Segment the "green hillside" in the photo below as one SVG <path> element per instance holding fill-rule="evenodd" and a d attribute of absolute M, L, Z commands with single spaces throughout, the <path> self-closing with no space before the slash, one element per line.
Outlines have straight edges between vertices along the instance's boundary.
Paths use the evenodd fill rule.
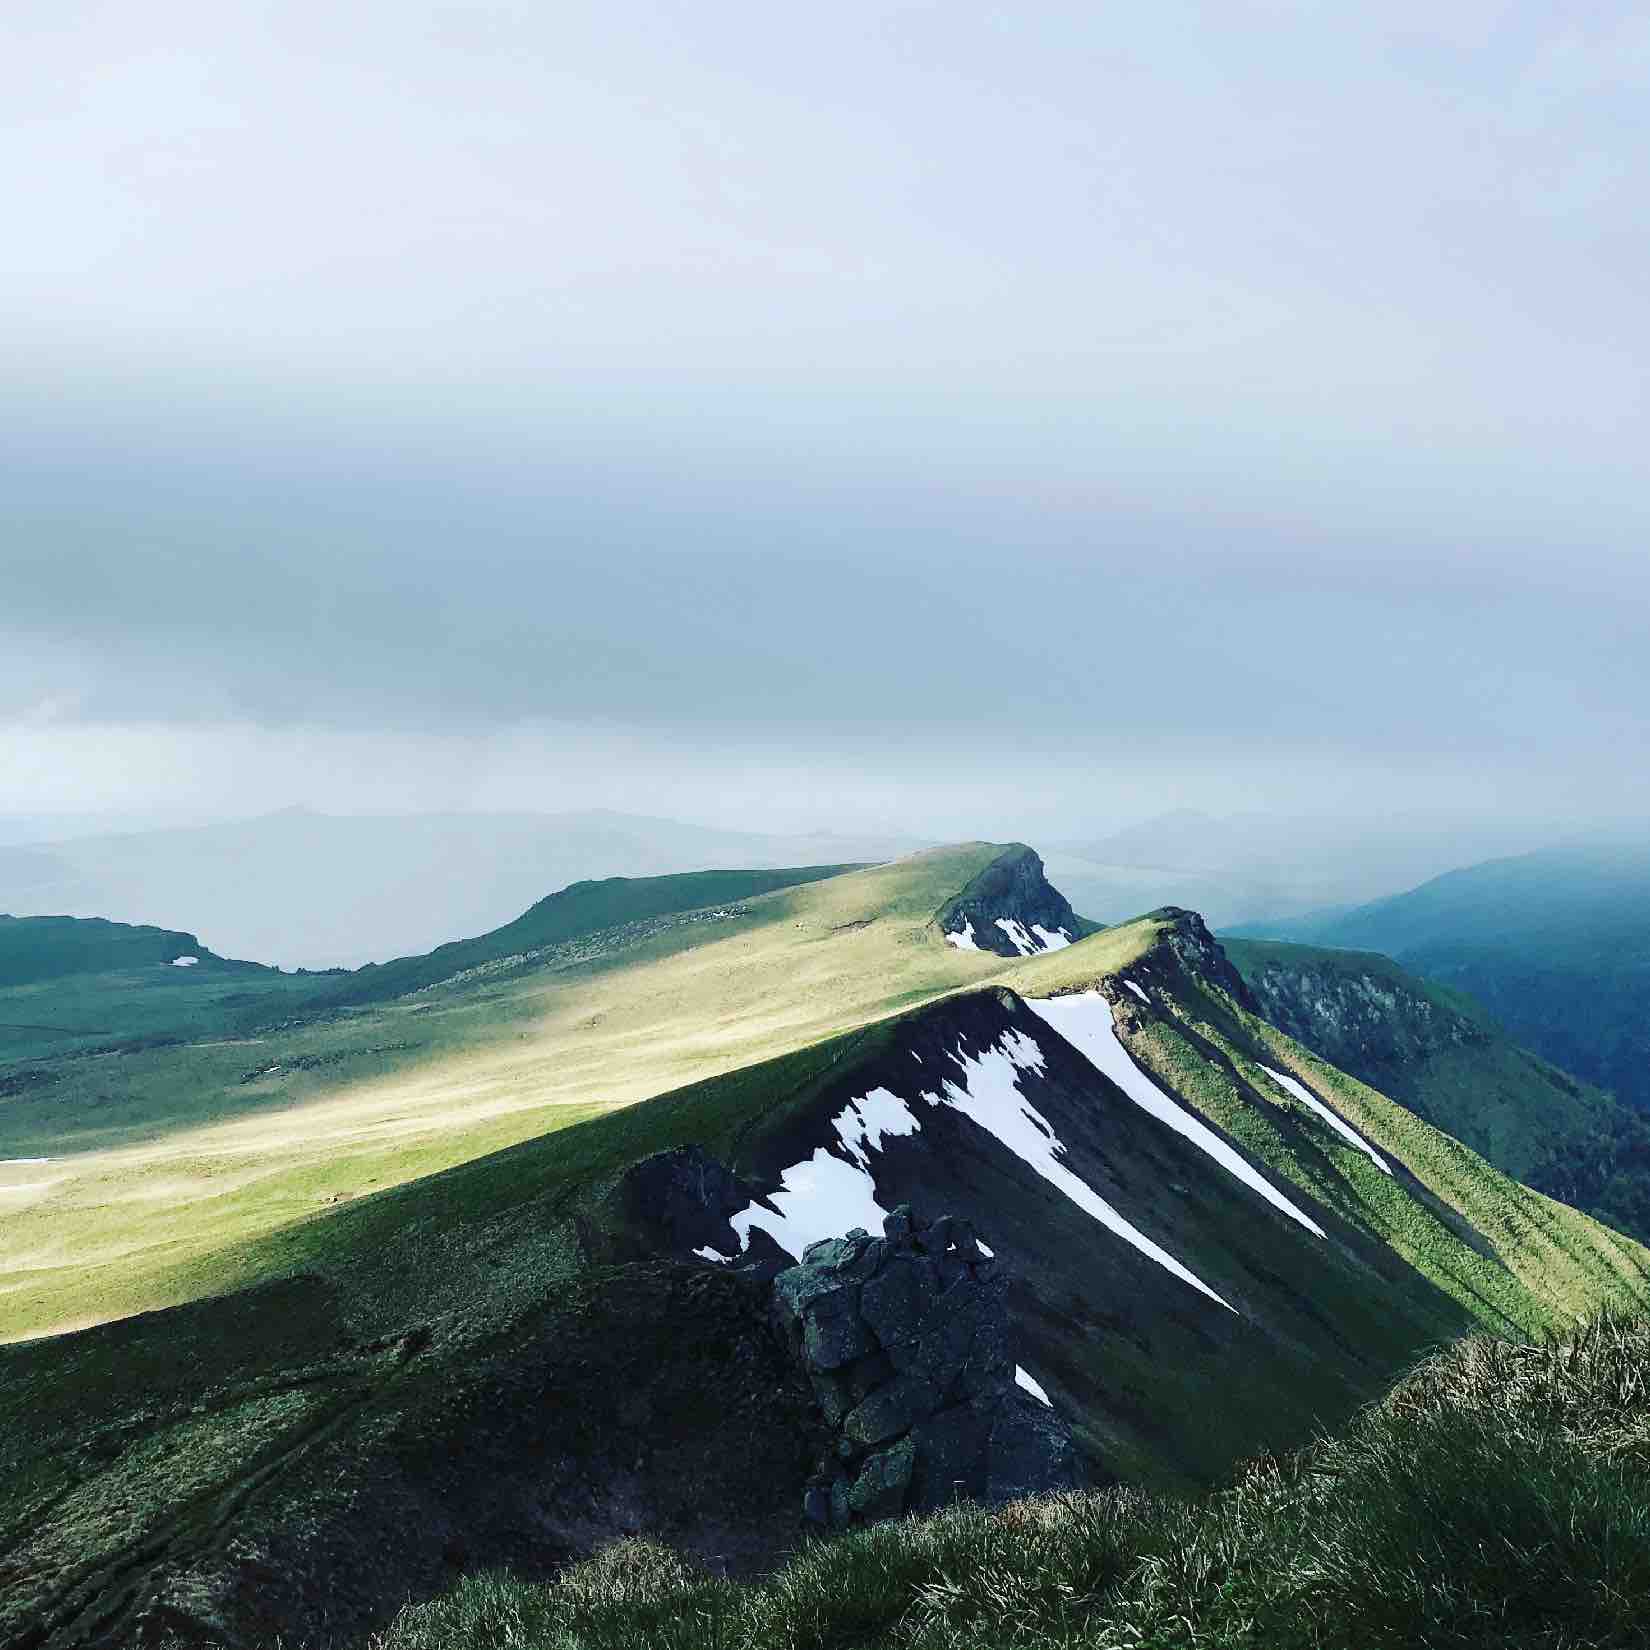
<path fill-rule="evenodd" d="M 1334 1065 L 1360 1078 L 1477 1151 L 1504 1172 L 1641 1239 L 1650 1239 L 1650 1118 L 1517 1046 L 1486 1011 L 1462 994 L 1410 973 L 1387 958 L 1371 953 L 1229 938 L 1223 944 L 1269 1020 Z"/>
<path fill-rule="evenodd" d="M 723 907 L 772 892 L 864 868 L 856 865 L 832 865 L 778 870 L 715 870 L 640 879 L 618 877 L 576 883 L 539 901 L 514 921 L 477 938 L 447 943 L 426 954 L 363 966 L 318 999 L 328 1006 L 351 1006 L 386 1000 L 451 979 L 470 970 L 491 966 L 498 972 L 529 967 L 549 948 L 595 933 L 615 930 L 690 911 Z"/>
<path fill-rule="evenodd" d="M 700 1147 L 775 1211 L 809 1194 L 792 1172 L 853 1142 L 843 1122 L 868 1095 L 912 1122 L 854 1149 L 875 1198 L 967 1216 L 1008 1269 L 1015 1350 L 1070 1426 L 1094 1477 L 1178 1491 L 1219 1483 L 1245 1455 L 1295 1448 L 1374 1398 L 1429 1348 L 1478 1326 L 1523 1341 L 1595 1312 L 1650 1302 L 1650 1254 L 1514 1181 L 1386 1095 L 1318 1057 L 1272 1024 L 1195 915 L 1170 909 L 1058 950 L 1011 961 L 948 946 L 932 918 L 1003 849 L 974 845 L 759 896 L 747 916 L 601 953 L 532 989 L 568 993 L 571 1029 L 602 1044 L 604 1087 L 620 1092 L 627 1060 L 639 1105 L 567 1107 L 568 1125 L 387 1189 L 147 1254 L 145 1289 L 186 1305 L 0 1351 L 0 1636 L 29 1624 L 34 1650 L 140 1642 L 165 1632 L 318 1642 L 383 1622 L 394 1605 L 491 1566 L 541 1576 L 638 1527 L 726 1568 L 762 1569 L 794 1544 L 816 1413 L 772 1340 L 762 1277 L 671 1246 L 623 1189 L 632 1166 L 667 1147 Z M 676 1061 L 714 1068 L 654 1099 L 647 1092 Z M 1070 1187 L 1104 1200 L 1140 1243 L 1087 1212 Z M 466 1057 L 483 1063 L 520 1037 L 503 1037 Z M 556 1064 L 572 1059 L 572 1031 L 551 1042 Z M 458 1150 L 484 1137 L 454 1121 Z M 1198 1282 L 1169 1276 L 1150 1245 Z M 63 1275 L 92 1302 L 84 1270 Z"/>
<path fill-rule="evenodd" d="M 1650 1108 L 1650 851 L 1641 846 L 1580 845 L 1492 861 L 1449 873 L 1408 892 L 1321 920 L 1303 919 L 1243 927 L 1242 935 L 1383 953 L 1417 973 L 1470 995 L 1521 1044 L 1563 1069 L 1640 1109 Z"/>
<path fill-rule="evenodd" d="M 0 991 L 0 1021 L 16 1022 L 0 1047 L 0 1157 L 51 1160 L 0 1172 L 7 1224 L 0 1235 L 0 1339 L 71 1326 L 193 1298 L 192 1267 L 224 1247 L 339 1203 L 446 1167 L 717 1072 L 727 1072 L 989 976 L 1004 960 L 940 944 L 933 920 L 941 905 L 1004 851 L 1004 845 L 972 844 L 821 880 L 820 868 L 601 882 L 541 902 L 508 935 L 463 943 L 440 961 L 410 959 L 395 968 L 408 991 L 381 1000 L 339 1001 L 353 989 L 379 1000 L 384 968 L 333 976 L 247 974 L 203 967 L 89 975 Z"/>
<path fill-rule="evenodd" d="M 100 974 L 176 964 L 179 958 L 195 958 L 198 965 L 231 966 L 202 946 L 194 934 L 94 919 L 48 916 L 17 917 L 0 914 L 0 989 L 60 980 L 77 975 Z"/>
<path fill-rule="evenodd" d="M 541 1586 L 493 1573 L 468 1578 L 444 1598 L 405 1610 L 372 1650 L 474 1650 L 553 1645 L 558 1650 L 770 1650 L 774 1645 L 850 1645 L 869 1650 L 1127 1650 L 1146 1644 L 1164 1650 L 1303 1650 L 1357 1645 L 1362 1650 L 1581 1650 L 1631 1650 L 1644 1642 L 1643 1601 L 1650 1592 L 1650 1533 L 1641 1490 L 1650 1450 L 1650 1331 L 1643 1322 L 1608 1321 L 1538 1349 L 1478 1335 L 1428 1360 L 1349 1425 L 1291 1457 L 1253 1462 L 1232 1484 L 1190 1501 L 1118 1489 L 901 1521 L 814 1546 L 762 1581 L 726 1580 L 658 1542 L 631 1538 Z"/>

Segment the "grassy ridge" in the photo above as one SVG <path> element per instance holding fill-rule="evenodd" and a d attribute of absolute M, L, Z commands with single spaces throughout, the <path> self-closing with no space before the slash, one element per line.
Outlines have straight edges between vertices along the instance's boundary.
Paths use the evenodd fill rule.
<path fill-rule="evenodd" d="M 479 937 L 446 943 L 427 953 L 364 966 L 325 991 L 318 1000 L 332 1007 L 382 1001 L 445 981 L 467 970 L 505 961 L 528 962 L 527 954 L 605 930 L 708 907 L 727 905 L 864 868 L 854 863 L 774 870 L 716 870 L 642 878 L 615 877 L 576 883 L 543 898 L 510 923 Z"/>
<path fill-rule="evenodd" d="M 1003 970 L 1003 959 L 947 948 L 928 927 L 941 903 L 1001 851 L 999 845 L 970 844 L 819 881 L 819 868 L 590 884 L 570 902 L 537 908 L 532 938 L 563 934 L 526 968 L 490 956 L 457 981 L 381 1002 L 315 1008 L 315 993 L 338 989 L 334 978 L 188 979 L 206 969 L 83 977 L 52 999 L 64 1024 L 145 1026 L 144 1044 L 102 1056 L 93 1041 L 50 1045 L 57 1058 L 28 1063 L 46 1076 L 0 1104 L 0 1157 L 46 1156 L 63 1161 L 3 1174 L 8 1222 L 0 1248 L 0 1339 L 35 1334 L 190 1299 L 213 1279 L 243 1275 L 233 1249 L 343 1203 L 562 1128 L 571 1123 L 799 1048 Z M 706 894 L 724 900 L 743 888 L 737 903 L 704 911 L 657 911 Z M 752 894 L 752 886 L 789 879 L 796 884 Z"/>
<path fill-rule="evenodd" d="M 525 1586 L 498 1575 L 470 1578 L 444 1600 L 405 1610 L 374 1650 L 935 1650 L 1126 1650 L 1336 1650 L 1621 1650 L 1642 1645 L 1650 1595 L 1650 1505 L 1642 1491 L 1650 1459 L 1650 1326 L 1608 1317 L 1540 1347 L 1479 1335 L 1431 1359 L 1342 1431 L 1285 1460 L 1255 1460 L 1229 1488 L 1197 1500 L 1158 1499 L 1125 1490 L 1017 1503 L 993 1513 L 968 1508 L 818 1543 L 763 1583 L 719 1582 L 665 1550 L 643 1542 L 621 1543 L 548 1586 Z"/>
<path fill-rule="evenodd" d="M 170 964 L 178 957 L 191 956 L 221 964 L 225 961 L 201 946 L 194 934 L 96 919 L 49 916 L 17 917 L 0 914 L 0 989 L 79 975 Z M 240 968 L 251 970 L 257 965 L 239 964 Z"/>
<path fill-rule="evenodd" d="M 1141 1010 L 1125 1036 L 1136 1057 L 1279 1176 L 1383 1239 L 1491 1329 L 1536 1334 L 1609 1301 L 1625 1307 L 1643 1299 L 1649 1277 L 1643 1248 L 1587 1215 L 1532 1191 L 1402 1105 L 1315 1056 L 1220 985 L 1211 969 L 1183 966 L 1173 927 L 1130 973 L 1152 984 L 1153 1007 Z M 1396 1172 L 1389 1177 L 1262 1072 L 1262 1064 L 1294 1075 L 1376 1147 Z"/>

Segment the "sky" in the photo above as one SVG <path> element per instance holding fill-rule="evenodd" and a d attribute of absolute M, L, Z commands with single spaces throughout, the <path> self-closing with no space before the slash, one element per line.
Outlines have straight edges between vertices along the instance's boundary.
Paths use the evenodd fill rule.
<path fill-rule="evenodd" d="M 932 836 L 1108 831 L 1163 809 L 1414 814 L 1575 824 L 1641 818 L 1650 804 L 1650 560 L 1644 467 L 1650 300 L 1650 7 L 1280 0 L 1100 5 L 634 3 L 11 3 L 0 69 L 0 196 L 8 205 L 0 316 L 0 813 L 232 815 L 299 803 L 338 811 L 614 807 L 760 829 L 894 830 Z"/>

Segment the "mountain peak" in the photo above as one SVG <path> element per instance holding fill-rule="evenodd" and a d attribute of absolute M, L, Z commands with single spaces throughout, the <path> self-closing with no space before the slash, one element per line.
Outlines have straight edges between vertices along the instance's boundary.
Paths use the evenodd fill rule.
<path fill-rule="evenodd" d="M 1011 843 L 936 913 L 935 921 L 948 942 L 960 949 L 982 950 L 1012 958 L 1063 948 L 1095 930 L 1095 925 L 1078 916 L 1064 896 L 1048 882 L 1041 857 L 1026 844 Z"/>

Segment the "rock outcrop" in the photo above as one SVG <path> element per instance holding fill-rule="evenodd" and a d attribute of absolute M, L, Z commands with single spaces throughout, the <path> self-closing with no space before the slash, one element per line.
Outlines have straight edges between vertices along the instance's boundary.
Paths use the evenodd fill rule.
<path fill-rule="evenodd" d="M 750 1205 L 756 1190 L 698 1145 L 687 1145 L 656 1153 L 629 1168 L 594 1205 L 582 1235 L 587 1258 L 598 1263 L 615 1263 L 669 1256 L 683 1261 L 712 1251 L 740 1259 L 729 1263 L 735 1271 L 769 1278 L 794 1262 L 764 1230 L 754 1230 L 744 1245 L 731 1224 L 731 1216 Z"/>
<path fill-rule="evenodd" d="M 1070 1433 L 1049 1405 L 1019 1387 L 1008 1341 L 1004 1278 L 965 1222 L 942 1217 L 925 1226 L 903 1205 L 886 1218 L 880 1239 L 861 1229 L 811 1245 L 800 1263 L 774 1278 L 775 1314 L 833 1432 L 833 1445 L 809 1482 L 803 1510 L 813 1523 L 841 1527 L 940 1507 L 962 1498 L 996 1503 L 1034 1492 L 1077 1486 L 1084 1473 Z"/>
<path fill-rule="evenodd" d="M 1012 958 L 1071 943 L 1095 931 L 1095 925 L 1078 916 L 1064 896 L 1047 881 L 1041 857 L 1029 847 L 1017 844 L 997 857 L 936 914 L 936 923 L 953 944 Z"/>
<path fill-rule="evenodd" d="M 1165 906 L 1148 913 L 1149 917 L 1167 923 L 1161 942 L 1186 974 L 1206 985 L 1217 987 L 1245 1008 L 1255 1012 L 1258 1006 L 1247 984 L 1198 912 L 1177 906 Z"/>

